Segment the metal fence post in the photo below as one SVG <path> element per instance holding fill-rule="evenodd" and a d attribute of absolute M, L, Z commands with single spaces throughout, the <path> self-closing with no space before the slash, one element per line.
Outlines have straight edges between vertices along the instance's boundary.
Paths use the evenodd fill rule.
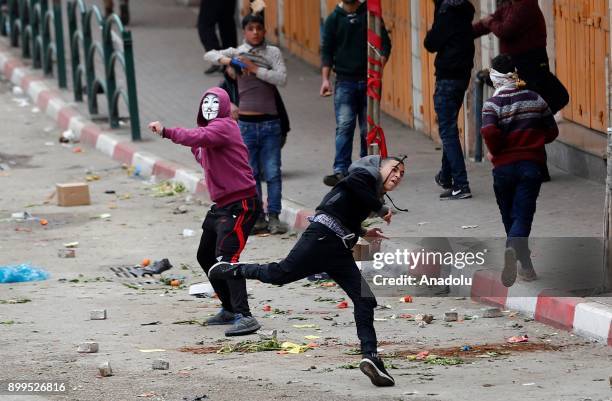
<path fill-rule="evenodd" d="M 60 88 L 67 88 L 66 62 L 65 58 L 64 37 L 63 22 L 62 17 L 61 0 L 53 0 L 53 15 L 54 29 L 55 51 L 57 66 L 56 65 L 58 84 Z"/>
<path fill-rule="evenodd" d="M 135 71 L 132 39 L 131 32 L 125 30 L 123 33 L 124 52 L 125 62 L 125 72 L 128 89 L 128 96 L 130 120 L 131 132 L 133 141 L 141 141 L 139 115 L 137 91 Z"/>
<path fill-rule="evenodd" d="M 116 80 L 114 70 L 113 43 L 112 38 L 112 21 L 113 15 L 104 21 L 102 38 L 103 42 L 103 48 L 106 84 L 106 92 L 108 104 L 108 108 L 110 127 L 113 128 L 118 128 L 119 126 L 118 103 L 114 101 L 116 89 Z"/>

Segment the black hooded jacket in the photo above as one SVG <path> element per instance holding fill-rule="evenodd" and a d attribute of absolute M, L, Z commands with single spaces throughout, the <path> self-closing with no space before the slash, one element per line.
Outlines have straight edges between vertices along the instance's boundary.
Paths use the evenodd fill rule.
<path fill-rule="evenodd" d="M 354 162 L 349 168 L 349 175 L 342 180 L 325 196 L 320 204 L 316 209 L 317 213 L 325 213 L 335 218 L 347 229 L 356 235 L 363 235 L 361 224 L 373 211 L 382 217 L 389 211 L 388 207 L 383 205 L 381 200 L 383 195 L 383 181 L 380 172 L 380 166 L 381 160 L 380 156 L 367 156 Z"/>
<path fill-rule="evenodd" d="M 435 75 L 439 79 L 470 79 L 475 52 L 474 37 L 472 23 L 475 12 L 473 5 L 467 0 L 435 0 L 435 12 L 434 21 L 424 40 L 424 46 L 431 53 L 436 53 L 435 64 L 436 71 Z"/>

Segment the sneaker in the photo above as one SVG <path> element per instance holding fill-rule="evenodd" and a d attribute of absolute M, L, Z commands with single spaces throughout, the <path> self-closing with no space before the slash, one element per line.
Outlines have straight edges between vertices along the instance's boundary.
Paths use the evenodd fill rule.
<path fill-rule="evenodd" d="M 252 234 L 257 234 L 261 233 L 268 232 L 269 227 L 264 214 L 262 213 L 257 219 L 252 229 Z"/>
<path fill-rule="evenodd" d="M 444 190 L 448 190 L 452 188 L 452 184 L 451 182 L 442 180 L 441 173 L 442 172 L 438 172 L 434 178 L 435 181 L 437 185 L 443 188 Z"/>
<path fill-rule="evenodd" d="M 286 224 L 282 223 L 279 218 L 279 215 L 274 213 L 270 213 L 269 218 L 268 227 L 270 234 L 274 235 L 277 234 L 283 234 L 287 232 L 288 230 Z"/>
<path fill-rule="evenodd" d="M 218 65 L 213 65 L 204 71 L 204 74 L 209 75 L 213 74 L 217 72 L 221 72 L 223 71 L 222 66 Z"/>
<path fill-rule="evenodd" d="M 346 175 L 340 172 L 325 176 L 323 179 L 324 184 L 328 186 L 333 187 L 340 181 L 344 178 L 346 177 Z"/>
<path fill-rule="evenodd" d="M 510 247 L 505 249 L 504 258 L 504 268 L 501 275 L 502 284 L 506 287 L 511 287 L 515 283 L 517 275 L 517 262 L 516 253 L 514 249 Z"/>
<path fill-rule="evenodd" d="M 528 282 L 534 281 L 538 279 L 537 274 L 536 274 L 534 269 L 526 269 L 522 268 L 518 270 L 518 277 L 520 277 L 523 281 Z"/>
<path fill-rule="evenodd" d="M 252 316 L 242 316 L 241 314 L 237 314 L 237 318 L 232 327 L 228 328 L 225 332 L 225 336 L 239 336 L 246 335 L 254 333 L 259 330 L 261 326 L 256 319 Z"/>
<path fill-rule="evenodd" d="M 219 312 L 215 316 L 211 317 L 205 321 L 205 325 L 227 325 L 234 324 L 236 320 L 236 314 L 221 308 Z"/>
<path fill-rule="evenodd" d="M 464 187 L 466 188 L 454 189 L 449 189 L 440 195 L 440 200 L 455 200 L 472 198 L 472 195 L 469 187 Z"/>
<path fill-rule="evenodd" d="M 209 280 L 224 280 L 238 278 L 242 277 L 242 276 L 238 267 L 240 265 L 226 262 L 218 262 L 211 267 L 207 273 Z"/>
<path fill-rule="evenodd" d="M 394 386 L 395 382 L 391 375 L 385 369 L 383 361 L 379 357 L 372 355 L 365 355 L 361 361 L 359 365 L 360 370 L 367 376 L 369 377 L 371 381 L 375 386 L 382 387 Z"/>

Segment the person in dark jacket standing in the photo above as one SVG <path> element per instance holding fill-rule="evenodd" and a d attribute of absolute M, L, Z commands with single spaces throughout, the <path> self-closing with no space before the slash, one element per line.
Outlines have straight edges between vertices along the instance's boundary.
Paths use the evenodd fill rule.
<path fill-rule="evenodd" d="M 351 162 L 354 132 L 358 120 L 360 131 L 360 157 L 367 155 L 367 147 L 366 143 L 367 127 L 367 4 L 355 0 L 343 0 L 326 19 L 323 30 L 321 54 L 322 64 L 322 84 L 320 90 L 320 95 L 326 97 L 332 94 L 330 78 L 332 67 L 336 74 L 334 101 L 336 123 L 335 146 L 335 157 L 333 167 L 333 174 L 324 177 L 324 183 L 329 186 L 333 186 L 346 175 Z M 382 54 L 383 68 L 390 55 L 391 49 L 391 42 L 383 23 L 382 34 L 383 49 Z"/>
<path fill-rule="evenodd" d="M 435 176 L 436 183 L 443 188 L 444 192 L 440 195 L 440 200 L 464 199 L 472 197 L 467 175 L 464 158 L 459 137 L 458 122 L 458 116 L 464 98 L 464 94 L 469 85 L 475 50 L 472 29 L 472 20 L 476 10 L 468 0 L 435 0 L 435 14 L 432 28 L 428 31 L 424 41 L 425 48 L 432 53 L 436 53 L 435 63 L 436 85 L 434 95 L 434 106 L 438 120 L 440 137 L 443 147 L 442 164 L 440 172 Z"/>
<path fill-rule="evenodd" d="M 527 83 L 527 88 L 539 94 L 547 103 L 554 115 L 569 103 L 569 94 L 564 86 L 555 75 L 551 73 L 546 49 L 547 39 L 546 22 L 537 0 L 501 0 L 495 13 L 480 20 L 473 26 L 475 37 L 479 37 L 493 32 L 500 40 L 500 53 L 509 55 L 516 66 L 519 77 Z M 550 181 L 550 174 L 545 162 L 543 167 L 543 182 Z"/>
<path fill-rule="evenodd" d="M 529 89 L 537 93 L 547 102 L 552 113 L 555 114 L 569 103 L 569 95 L 566 89 L 550 71 L 549 61 L 546 49 L 547 39 L 546 22 L 537 0 L 503 0 L 495 13 L 484 18 L 474 24 L 474 31 L 476 38 L 493 32 L 500 39 L 500 53 L 510 55 L 516 67 L 520 78 L 526 82 Z"/>
<path fill-rule="evenodd" d="M 349 175 L 338 183 L 323 199 L 309 225 L 287 257 L 278 263 L 260 264 L 243 264 L 217 263 L 208 271 L 209 279 L 255 279 L 267 283 L 281 285 L 302 279 L 314 274 L 325 272 L 346 292 L 354 304 L 354 315 L 363 358 L 360 363 L 360 368 L 376 386 L 392 386 L 396 383 L 386 370 L 382 361 L 377 354 L 377 341 L 373 323 L 376 300 L 369 286 L 362 276 L 350 252 L 360 236 L 384 238 L 379 228 L 366 230 L 360 225 L 373 211 L 390 224 L 392 214 L 388 208 L 380 201 L 384 193 L 394 190 L 400 183 L 404 174 L 403 158 L 389 158 L 382 160 L 380 156 L 368 156 L 358 160 L 349 167 Z"/>
<path fill-rule="evenodd" d="M 227 0 L 201 0 L 198 18 L 198 31 L 201 42 L 207 52 L 217 50 L 237 47 L 237 30 L 235 20 L 236 2 Z M 212 66 L 205 71 L 205 75 L 223 71 L 223 67 L 214 63 Z M 221 42 L 217 36 L 216 29 L 218 25 Z"/>

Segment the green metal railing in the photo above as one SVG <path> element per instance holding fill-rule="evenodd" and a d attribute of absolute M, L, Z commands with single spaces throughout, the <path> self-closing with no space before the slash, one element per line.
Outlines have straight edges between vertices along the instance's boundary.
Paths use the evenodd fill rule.
<path fill-rule="evenodd" d="M 56 64 L 58 84 L 60 88 L 67 88 L 66 67 L 64 48 L 64 41 L 61 4 L 60 0 L 54 0 L 50 9 L 48 0 L 4 0 L 2 13 L 0 34 L 10 37 L 10 42 L 13 47 L 21 47 L 23 58 L 32 58 L 32 68 L 42 69 L 45 75 L 53 75 L 53 61 L 56 60 Z"/>
<path fill-rule="evenodd" d="M 82 102 L 84 92 L 87 97 L 89 112 L 94 115 L 98 114 L 97 95 L 103 92 L 106 96 L 111 128 L 118 128 L 120 119 L 119 112 L 119 100 L 123 99 L 129 110 L 132 140 L 141 140 L 133 50 L 131 32 L 125 29 L 118 16 L 114 14 L 105 19 L 97 6 L 87 7 L 83 0 L 68 0 L 67 5 L 72 67 L 74 99 Z M 116 70 L 117 61 L 123 69 L 127 86 L 127 90 L 117 87 Z M 95 63 L 96 57 L 100 58 L 104 67 L 104 77 L 99 77 L 96 73 Z M 93 39 L 93 27 L 101 31 L 102 37 L 101 43 Z M 117 41 L 121 43 L 120 47 L 115 45 L 115 31 L 114 27 L 118 33 Z"/>
<path fill-rule="evenodd" d="M 97 6 L 88 7 L 83 0 L 68 0 L 66 3 L 71 61 L 73 94 L 76 101 L 83 101 L 86 95 L 89 113 L 96 116 L 99 112 L 98 105 L 98 95 L 105 94 L 111 128 L 120 128 L 119 101 L 123 100 L 129 111 L 132 141 L 141 140 L 132 37 L 130 31 L 126 30 L 118 16 L 113 13 L 105 19 Z M 67 88 L 66 67 L 61 0 L 52 0 L 53 6 L 49 9 L 49 0 L 0 0 L 0 34 L 8 37 L 12 47 L 21 47 L 22 58 L 31 58 L 33 68 L 41 68 L 47 76 L 53 73 L 53 61 L 56 61 L 58 85 L 62 88 Z M 121 66 L 125 75 L 126 89 L 118 87 L 116 70 L 117 64 Z M 96 74 L 96 59 L 103 65 L 103 74 Z M 94 32 L 101 32 L 101 41 L 94 40 Z"/>

